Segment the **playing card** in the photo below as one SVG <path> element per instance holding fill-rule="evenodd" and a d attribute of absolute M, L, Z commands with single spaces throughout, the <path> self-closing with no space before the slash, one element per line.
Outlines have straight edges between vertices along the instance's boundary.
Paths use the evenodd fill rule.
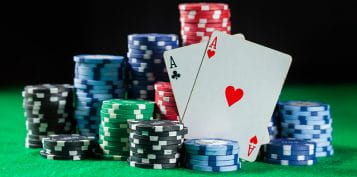
<path fill-rule="evenodd" d="M 275 50 L 241 39 L 233 38 L 229 35 L 219 32 L 214 32 L 211 37 L 206 49 L 191 95 L 188 102 L 186 111 L 183 118 L 183 123 L 187 126 L 189 130 L 187 138 L 201 138 L 205 137 L 218 138 L 224 138 L 238 141 L 240 145 L 240 157 L 248 161 L 255 161 L 258 151 L 266 136 L 268 122 L 269 122 L 292 60 L 290 56 Z"/>
<path fill-rule="evenodd" d="M 171 85 L 172 85 L 174 95 L 179 114 L 181 119 L 184 114 L 189 97 L 201 63 L 204 52 L 207 46 L 207 42 L 203 42 L 191 45 L 167 51 L 164 54 L 164 58 L 166 66 L 169 76 Z M 244 36 L 241 34 L 233 35 L 233 38 L 244 39 Z"/>

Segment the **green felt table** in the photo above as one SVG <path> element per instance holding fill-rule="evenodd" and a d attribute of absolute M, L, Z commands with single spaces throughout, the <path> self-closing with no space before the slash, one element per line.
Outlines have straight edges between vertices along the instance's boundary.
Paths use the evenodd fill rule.
<path fill-rule="evenodd" d="M 122 177 L 129 176 L 150 177 L 171 176 L 169 177 L 210 176 L 305 176 L 357 176 L 357 140 L 356 136 L 357 114 L 357 85 L 349 84 L 343 85 L 291 85 L 285 86 L 281 95 L 281 100 L 299 99 L 308 100 L 317 100 L 331 104 L 333 119 L 333 142 L 335 153 L 334 157 L 319 158 L 317 164 L 312 166 L 295 167 L 266 164 L 262 162 L 243 162 L 241 170 L 236 172 L 220 173 L 214 173 L 200 172 L 183 169 L 157 170 L 151 170 L 129 167 L 126 162 L 94 160 L 74 161 L 56 161 L 43 159 L 39 154 L 39 149 L 27 149 L 24 147 L 25 129 L 25 120 L 23 116 L 21 91 L 21 87 L 7 88 L 0 88 L 0 136 L 1 140 L 0 151 L 0 177 L 29 176 L 39 177 L 46 176 L 64 177 L 71 176 L 95 177 L 102 176 L 118 176 Z M 251 111 L 256 111 L 253 107 Z"/>

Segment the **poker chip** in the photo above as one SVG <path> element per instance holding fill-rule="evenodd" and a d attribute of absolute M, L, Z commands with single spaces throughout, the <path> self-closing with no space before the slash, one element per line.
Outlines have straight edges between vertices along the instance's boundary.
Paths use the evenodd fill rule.
<path fill-rule="evenodd" d="M 39 85 L 30 85 L 25 87 L 22 93 L 23 99 L 24 116 L 26 117 L 26 121 L 25 121 L 27 133 L 25 140 L 25 147 L 30 148 L 42 148 L 42 138 L 48 135 L 57 133 L 58 134 L 62 134 L 73 133 L 75 130 L 75 122 L 72 115 L 73 107 L 72 108 L 73 87 L 68 84 L 43 84 Z"/>
<path fill-rule="evenodd" d="M 49 135 L 48 137 L 42 138 L 43 149 L 40 151 L 40 155 L 46 159 L 57 160 L 82 160 L 87 158 L 92 157 L 97 147 L 97 144 L 94 137 L 75 134 L 59 134 L 55 135 Z"/>
<path fill-rule="evenodd" d="M 179 165 L 180 152 L 184 138 L 187 133 L 187 128 L 184 128 L 183 125 L 178 122 L 163 120 L 138 121 L 132 120 L 128 120 L 129 128 L 130 156 L 128 159 L 129 165 L 133 167 L 146 168 L 153 169 L 174 168 Z"/>
<path fill-rule="evenodd" d="M 171 86 L 172 85 L 168 82 L 158 82 L 154 84 L 155 90 L 155 91 L 156 117 L 158 119 L 167 120 L 171 120 L 175 121 L 179 120 L 178 110 L 177 109 L 175 100 Z"/>
<path fill-rule="evenodd" d="M 74 116 L 77 122 L 79 132 L 84 135 L 98 135 L 98 131 L 100 120 L 100 110 L 102 101 L 114 98 L 124 98 L 126 93 L 124 85 L 125 74 L 124 73 L 124 57 L 120 56 L 106 55 L 78 55 L 74 56 L 75 68 L 74 86 L 75 90 L 75 107 Z"/>
<path fill-rule="evenodd" d="M 149 33 L 147 34 L 132 34 L 128 36 L 128 54 L 127 52 L 128 60 L 128 76 L 130 80 L 128 87 L 128 97 L 131 99 L 135 99 L 154 100 L 155 96 L 154 87 L 154 83 L 158 81 L 167 81 L 169 80 L 165 65 L 163 59 L 163 53 L 168 50 L 170 50 L 179 47 L 178 39 L 177 35 L 171 34 L 163 34 Z"/>
<path fill-rule="evenodd" d="M 275 164 L 283 165 L 288 166 L 308 166 L 313 165 L 317 163 L 317 159 L 316 158 L 312 160 L 286 160 L 276 159 L 264 158 L 264 161 L 268 163 Z"/>
<path fill-rule="evenodd" d="M 229 34 L 231 33 L 230 16 L 231 18 L 230 10 L 227 4 L 221 3 L 183 3 L 178 5 L 180 12 L 181 32 L 181 36 L 183 45 L 189 45 L 200 42 L 204 41 L 208 41 L 211 35 L 215 31 L 221 31 Z"/>
<path fill-rule="evenodd" d="M 99 125 L 99 143 L 102 153 L 102 157 L 108 160 L 121 160 L 126 161 L 129 156 L 129 148 L 130 144 L 129 137 L 129 126 L 126 120 L 150 120 L 152 117 L 154 109 L 154 103 L 150 101 L 138 100 L 112 99 L 106 100 L 102 103 L 100 114 L 101 116 L 101 122 Z"/>
<path fill-rule="evenodd" d="M 185 159 L 185 167 L 189 169 L 200 171 L 216 172 L 231 171 L 235 171 L 240 169 L 239 154 L 238 156 L 239 150 L 239 145 L 237 141 L 215 138 L 203 138 L 201 139 L 189 139 L 184 142 L 184 149 L 186 158 Z"/>

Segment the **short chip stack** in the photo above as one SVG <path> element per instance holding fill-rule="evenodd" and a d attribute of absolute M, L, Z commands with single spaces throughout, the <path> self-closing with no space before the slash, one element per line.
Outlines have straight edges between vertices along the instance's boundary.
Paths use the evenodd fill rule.
<path fill-rule="evenodd" d="M 43 150 L 40 151 L 40 155 L 46 159 L 57 160 L 81 160 L 93 157 L 93 153 L 96 147 L 95 137 L 89 136 L 84 136 L 76 134 L 60 134 L 56 135 L 51 135 L 47 137 L 42 139 L 43 146 Z"/>
<path fill-rule="evenodd" d="M 179 117 L 177 108 L 171 85 L 169 82 L 158 82 L 154 84 L 155 90 L 155 94 L 156 114 L 156 118 L 166 120 L 172 120 L 176 121 L 179 120 Z"/>
<path fill-rule="evenodd" d="M 180 11 L 181 33 L 182 40 L 184 46 L 196 43 L 203 41 L 208 41 L 211 34 L 215 31 L 220 31 L 225 32 L 230 35 L 231 31 L 231 27 L 230 16 L 231 18 L 230 10 L 227 4 L 221 3 L 185 3 L 178 6 Z"/>
<path fill-rule="evenodd" d="M 165 64 L 163 58 L 163 53 L 167 50 L 177 48 L 179 44 L 177 35 L 173 34 L 162 34 L 150 33 L 148 34 L 132 34 L 128 36 L 128 54 L 127 52 L 129 67 L 128 66 L 129 73 L 129 98 L 133 99 L 137 99 L 154 100 L 154 83 L 158 81 L 167 81 L 169 80 Z"/>
<path fill-rule="evenodd" d="M 103 101 L 101 112 L 101 122 L 99 130 L 99 143 L 103 153 L 103 158 L 111 160 L 121 160 L 126 161 L 129 155 L 129 145 L 128 120 L 152 120 L 153 116 L 154 106 L 154 102 L 141 100 L 132 100 L 114 99 Z"/>
<path fill-rule="evenodd" d="M 287 137 L 299 139 L 312 141 L 316 143 L 316 157 L 322 157 L 331 156 L 335 153 L 332 144 L 332 118 L 330 114 L 330 106 L 327 104 L 317 102 L 305 101 L 288 101 L 279 103 L 279 110 L 281 117 L 282 137 Z"/>
<path fill-rule="evenodd" d="M 125 90 L 123 81 L 124 77 L 124 71 L 123 67 L 124 63 L 124 57 L 120 56 L 104 55 L 79 55 L 74 57 L 75 65 L 75 76 L 74 80 L 75 94 L 75 111 L 74 115 L 77 121 L 79 132 L 84 135 L 98 134 L 98 126 L 100 122 L 100 115 L 101 101 L 114 98 L 124 98 L 125 94 Z"/>
<path fill-rule="evenodd" d="M 25 111 L 24 114 L 26 118 L 26 125 L 27 133 L 25 143 L 26 148 L 42 148 L 41 138 L 51 134 L 64 133 L 70 133 L 74 132 L 75 128 L 75 123 L 72 114 L 73 109 L 72 105 L 73 91 L 73 86 L 66 84 L 44 84 L 40 85 L 30 85 L 25 87 L 22 93 L 23 99 L 23 107 Z"/>
<path fill-rule="evenodd" d="M 292 166 L 301 166 L 312 165 L 317 163 L 316 154 L 316 145 L 314 142 L 310 142 L 305 140 L 289 139 L 275 139 L 271 140 L 269 144 L 264 145 L 264 161 L 268 163 Z"/>
<path fill-rule="evenodd" d="M 222 139 L 206 138 L 201 139 L 192 139 L 184 141 L 185 154 L 186 152 L 185 162 L 186 168 L 199 171 L 218 172 L 222 172 L 233 171 L 240 170 L 241 166 L 239 159 L 239 145 L 237 141 L 234 141 Z"/>
<path fill-rule="evenodd" d="M 187 133 L 187 129 L 180 123 L 176 121 L 162 120 L 140 121 L 132 121 L 128 120 L 129 124 L 130 136 L 129 140 L 130 144 L 130 156 L 128 160 L 130 166 L 134 167 L 154 169 L 160 169 L 173 168 L 178 167 L 179 163 L 180 153 L 180 149 L 184 140 L 184 135 L 188 134 Z"/>

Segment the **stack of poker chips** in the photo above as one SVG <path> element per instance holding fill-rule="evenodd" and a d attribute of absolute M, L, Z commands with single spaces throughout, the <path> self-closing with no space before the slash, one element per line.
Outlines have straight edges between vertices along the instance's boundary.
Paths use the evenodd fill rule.
<path fill-rule="evenodd" d="M 316 145 L 314 142 L 310 142 L 305 140 L 289 139 L 273 139 L 268 144 L 264 145 L 264 161 L 268 163 L 292 166 L 303 166 L 316 164 L 317 161 L 316 156 Z"/>
<path fill-rule="evenodd" d="M 133 167 L 145 168 L 154 169 L 159 169 L 174 168 L 179 165 L 180 151 L 184 138 L 187 133 L 187 129 L 180 123 L 176 121 L 162 120 L 153 120 L 149 121 L 128 121 L 129 123 L 130 136 L 129 140 L 130 144 L 130 156 L 128 159 L 129 165 Z"/>
<path fill-rule="evenodd" d="M 203 41 L 208 41 L 211 34 L 215 31 L 221 31 L 230 34 L 231 32 L 230 14 L 230 10 L 227 4 L 221 3 L 185 3 L 178 6 L 180 11 L 181 33 L 182 40 L 184 46 L 189 45 Z"/>
<path fill-rule="evenodd" d="M 226 140 L 224 139 L 202 138 L 204 139 L 192 139 L 184 141 L 184 149 L 186 154 L 185 161 L 186 168 L 199 171 L 216 172 L 220 172 L 235 171 L 240 169 L 241 165 L 239 161 L 239 145 L 237 141 Z"/>
<path fill-rule="evenodd" d="M 75 108 L 74 117 L 76 118 L 79 131 L 81 135 L 90 135 L 94 134 L 97 135 L 100 121 L 100 110 L 102 101 L 105 100 L 115 98 L 124 98 L 125 94 L 125 90 L 123 81 L 124 71 L 124 57 L 120 56 L 102 55 L 79 55 L 74 57 L 75 65 L 75 76 L 74 80 L 75 96 Z"/>
<path fill-rule="evenodd" d="M 99 130 L 99 141 L 100 147 L 103 153 L 103 158 L 110 160 L 122 160 L 126 161 L 129 155 L 129 143 L 128 120 L 152 120 L 152 117 L 154 109 L 154 102 L 141 100 L 129 100 L 113 99 L 109 100 L 103 101 L 101 112 L 101 122 Z"/>
<path fill-rule="evenodd" d="M 89 136 L 84 136 L 76 134 L 60 134 L 56 135 L 51 135 L 47 137 L 42 139 L 43 146 L 43 150 L 40 151 L 40 155 L 46 159 L 57 160 L 82 160 L 93 156 L 93 152 L 96 147 L 95 137 Z"/>
<path fill-rule="evenodd" d="M 128 54 L 127 52 L 129 67 L 128 66 L 129 81 L 128 85 L 129 89 L 129 98 L 133 99 L 137 99 L 154 100 L 154 83 L 158 81 L 167 81 L 169 80 L 165 64 L 163 58 L 163 53 L 167 50 L 177 48 L 179 44 L 177 35 L 173 34 L 160 34 L 151 33 L 147 34 L 132 34 L 128 36 Z"/>
<path fill-rule="evenodd" d="M 279 103 L 279 110 L 281 119 L 282 137 L 287 137 L 299 139 L 312 141 L 316 143 L 316 157 L 322 157 L 331 156 L 335 153 L 332 144 L 332 119 L 330 113 L 330 106 L 327 104 L 317 102 L 305 101 L 288 101 Z"/>
<path fill-rule="evenodd" d="M 156 118 L 161 119 L 168 120 L 172 120 L 176 121 L 179 120 L 178 112 L 175 100 L 171 86 L 172 85 L 168 82 L 158 82 L 154 84 L 155 90 L 155 94 L 156 114 Z"/>
<path fill-rule="evenodd" d="M 75 129 L 75 123 L 72 114 L 73 109 L 72 105 L 73 95 L 73 86 L 66 84 L 44 84 L 40 85 L 34 85 L 26 86 L 22 92 L 23 100 L 24 114 L 26 118 L 26 125 L 27 133 L 25 141 L 25 146 L 28 148 L 42 148 L 41 138 L 51 134 L 64 133 L 72 133 Z"/>

